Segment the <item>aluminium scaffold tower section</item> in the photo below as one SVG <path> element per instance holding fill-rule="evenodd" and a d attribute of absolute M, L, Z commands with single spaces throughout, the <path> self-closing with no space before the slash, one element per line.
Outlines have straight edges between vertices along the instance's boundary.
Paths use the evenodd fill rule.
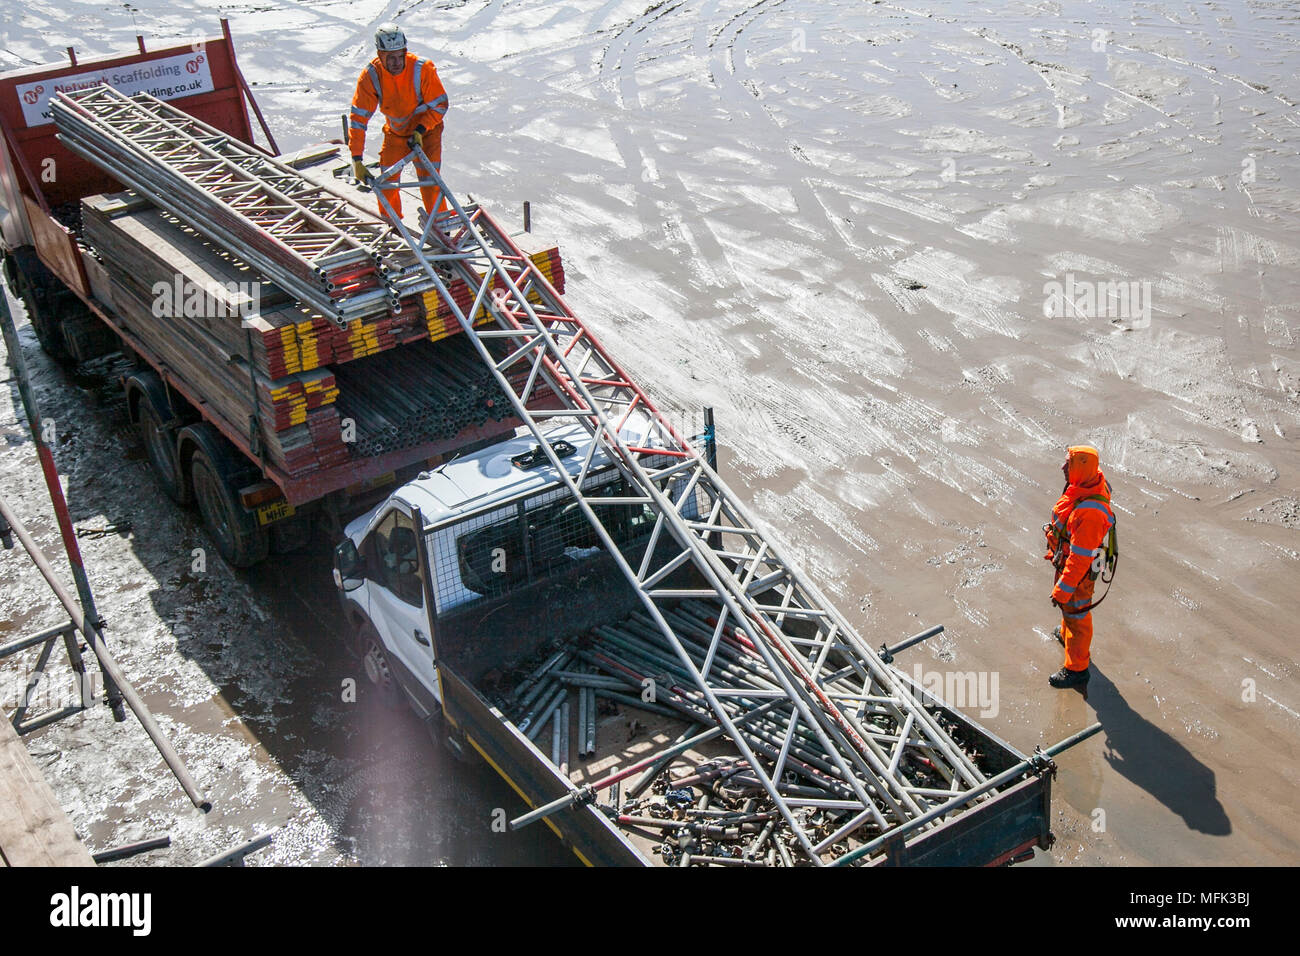
<path fill-rule="evenodd" d="M 297 169 L 143 92 L 130 97 L 109 86 L 102 85 L 58 94 L 52 100 L 52 113 L 63 143 L 223 247 L 234 251 L 274 282 L 339 325 L 397 309 L 399 297 L 428 289 L 428 282 L 413 281 L 409 263 L 384 259 L 383 249 L 394 251 L 385 222 L 360 210 L 346 197 L 310 180 Z"/>
<path fill-rule="evenodd" d="M 847 838 L 870 839 L 901 825 L 935 826 L 943 820 L 945 803 L 959 809 L 978 800 L 987 778 L 901 680 L 775 544 L 697 450 L 683 439 L 503 230 L 480 207 L 461 205 L 418 147 L 372 182 L 394 228 L 456 317 L 606 549 L 635 590 L 648 616 L 697 686 L 690 692 L 742 754 L 809 862 L 821 866 Z M 380 188 L 413 188 L 436 185 L 452 211 L 423 219 L 417 234 L 396 216 Z M 766 692 L 733 680 L 718 652 L 724 634 L 747 642 L 759 655 L 775 687 Z M 580 422 L 594 437 L 577 476 L 570 476 L 546 438 L 546 425 L 564 419 Z M 675 605 L 692 598 L 720 605 L 702 664 L 692 659 Z M 636 563 L 623 555 L 610 532 L 620 508 L 654 516 L 648 544 Z M 632 490 L 623 498 L 588 492 L 586 480 L 598 446 L 616 463 Z M 804 786 L 795 785 L 797 762 L 790 754 L 795 740 L 814 739 L 826 759 L 822 773 L 802 769 Z M 781 720 L 780 747 L 754 733 L 746 719 L 760 709 Z M 844 822 L 832 833 L 821 836 L 808 822 L 809 808 L 834 808 Z M 470 309 L 463 311 L 449 293 L 443 267 L 477 291 Z M 529 398 L 542 381 L 565 401 L 560 410 L 530 411 Z M 948 788 L 922 787 L 911 779 L 909 756 L 940 773 Z M 689 565 L 705 587 L 684 589 L 664 586 L 671 574 Z M 419 180 L 401 182 L 402 169 L 413 163 L 427 171 Z M 506 356 L 494 359 L 487 345 L 508 342 Z M 808 796 L 807 780 L 827 791 L 825 800 Z M 651 455 L 670 464 L 647 467 Z M 493 321 L 476 325 L 482 309 Z"/>

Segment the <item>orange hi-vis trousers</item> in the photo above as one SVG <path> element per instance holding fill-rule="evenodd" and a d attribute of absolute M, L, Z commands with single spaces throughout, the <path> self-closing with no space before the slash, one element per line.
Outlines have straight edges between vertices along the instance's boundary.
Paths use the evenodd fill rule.
<path fill-rule="evenodd" d="M 1091 610 L 1079 614 L 1076 609 L 1086 607 L 1093 602 L 1095 581 L 1085 576 L 1071 596 L 1071 600 L 1061 607 L 1062 615 L 1062 635 L 1065 647 L 1065 658 L 1064 665 L 1067 670 L 1078 671 L 1087 670 L 1090 662 L 1090 649 L 1093 633 Z"/>
<path fill-rule="evenodd" d="M 386 168 L 401 160 L 410 150 L 404 136 L 396 136 L 385 132 L 379 158 L 381 165 Z M 444 127 L 440 124 L 423 134 L 423 150 L 437 170 L 441 172 L 442 134 Z M 434 186 L 422 186 L 420 189 L 424 210 L 432 214 L 434 204 L 439 201 L 439 189 Z M 399 219 L 402 214 L 402 203 L 400 190 L 394 187 L 382 190 L 383 195 L 392 206 Z M 438 210 L 441 213 L 450 211 L 450 206 L 442 196 Z M 378 207 L 381 218 L 385 215 L 382 203 Z M 420 167 L 417 160 L 412 165 L 418 173 Z M 420 177 L 427 178 L 427 173 Z"/>

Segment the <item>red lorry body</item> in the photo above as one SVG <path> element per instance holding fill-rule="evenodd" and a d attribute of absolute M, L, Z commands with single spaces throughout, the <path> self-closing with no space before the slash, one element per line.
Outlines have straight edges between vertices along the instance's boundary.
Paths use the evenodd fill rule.
<path fill-rule="evenodd" d="M 137 52 L 78 61 L 70 47 L 68 64 L 27 68 L 0 74 L 0 129 L 6 146 L 0 158 L 0 205 L 10 210 L 4 237 L 7 249 L 30 245 L 38 259 L 142 360 L 154 368 L 168 385 L 257 467 L 295 509 L 335 492 L 363 494 L 390 481 L 400 469 L 438 460 L 447 453 L 513 432 L 519 421 L 512 418 L 467 429 L 449 440 L 436 441 L 301 474 L 291 474 L 253 454 L 248 429 L 217 414 L 192 385 L 169 370 L 95 295 L 94 271 L 104 268 L 82 248 L 73 232 L 54 215 L 58 206 L 92 195 L 115 192 L 124 188 L 105 172 L 71 152 L 58 140 L 56 126 L 48 119 L 31 123 L 32 112 L 60 85 L 86 81 L 88 76 L 156 69 L 159 63 L 177 64 L 203 78 L 208 89 L 189 95 L 162 96 L 193 116 L 273 156 L 276 144 L 239 68 L 227 22 L 222 19 L 222 35 L 178 46 L 146 51 L 142 37 Z M 249 109 L 256 117 L 269 149 L 255 142 Z M 256 497 L 259 502 L 269 498 L 265 488 Z"/>

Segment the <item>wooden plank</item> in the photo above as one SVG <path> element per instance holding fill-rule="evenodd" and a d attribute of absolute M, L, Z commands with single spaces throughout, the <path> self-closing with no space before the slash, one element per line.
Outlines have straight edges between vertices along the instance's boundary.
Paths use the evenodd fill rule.
<path fill-rule="evenodd" d="M 237 432 L 246 434 L 253 405 L 248 366 L 242 359 L 220 360 L 201 347 L 205 336 L 196 326 L 188 337 L 177 335 L 170 319 L 154 317 L 148 305 L 121 285 L 116 285 L 115 293 L 121 324 L 148 344 L 158 358 L 203 396 L 211 411 L 215 411 Z M 317 374 L 317 380 L 330 383 L 322 397 L 327 403 L 303 411 L 302 422 L 295 424 L 278 416 L 274 407 L 262 407 L 262 437 L 271 460 L 292 474 L 322 466 L 344 463 L 350 455 L 342 441 L 337 411 L 331 406 L 338 393 L 332 386 L 332 376 L 327 371 Z M 257 380 L 259 398 L 277 383 L 268 382 L 259 376 Z M 276 431 L 276 423 L 288 426 Z M 308 426 L 313 423 L 317 426 L 314 432 Z"/>
<path fill-rule="evenodd" d="M 248 301 L 237 295 L 216 294 L 224 318 L 197 316 L 189 318 L 222 343 L 227 356 L 243 356 L 258 371 L 272 378 L 365 357 L 425 338 L 435 341 L 461 331 L 450 309 L 433 290 L 404 297 L 399 312 L 355 321 L 343 330 L 282 295 L 277 299 L 264 280 L 260 314 L 249 316 Z M 156 208 L 140 208 L 132 193 L 87 197 L 82 206 L 86 241 L 102 256 L 120 282 L 134 286 L 138 297 L 148 300 L 155 283 L 161 282 L 170 290 L 179 277 L 187 288 L 208 289 L 231 283 L 247 283 L 260 280 L 257 274 L 236 257 L 216 247 L 196 232 Z M 547 279 L 562 293 L 564 286 L 564 272 L 558 249 L 530 239 L 530 256 Z M 476 291 L 458 279 L 450 283 L 450 291 L 463 311 L 471 305 Z M 485 322 L 491 317 L 482 308 L 474 321 Z M 250 343 L 244 325 L 253 332 Z M 541 301 L 535 292 L 529 299 Z"/>
<path fill-rule="evenodd" d="M 0 858 L 6 866 L 94 866 L 91 855 L 77 837 L 71 822 L 8 720 L 0 720 Z"/>
<path fill-rule="evenodd" d="M 110 302 L 123 330 L 141 341 L 164 368 L 196 392 L 205 414 L 217 417 L 229 433 L 249 437 L 256 412 L 263 461 L 294 475 L 349 463 L 356 449 L 416 445 L 421 434 L 389 436 L 377 444 L 349 447 L 343 443 L 339 409 L 333 407 L 344 381 L 335 382 L 335 368 L 387 352 L 387 361 L 355 370 L 361 378 L 351 377 L 352 409 L 376 429 L 441 431 L 458 423 L 476 427 L 493 410 L 495 398 L 477 390 L 446 419 L 445 389 L 427 388 L 420 398 L 426 407 L 414 408 L 393 376 L 411 383 L 437 376 L 455 388 L 460 380 L 454 368 L 443 373 L 434 354 L 419 347 L 458 336 L 461 330 L 449 307 L 433 293 L 412 293 L 402 299 L 397 312 L 354 322 L 341 330 L 263 281 L 261 297 L 250 295 L 258 274 L 229 250 L 221 249 L 181 222 L 128 193 L 85 197 L 82 205 L 85 240 L 103 264 L 104 301 Z M 531 256 L 548 280 L 561 287 L 564 273 L 557 248 L 544 248 Z M 453 281 L 449 292 L 467 310 L 475 292 L 462 281 Z M 169 298 L 185 299 L 160 310 L 156 288 Z M 417 354 L 426 366 L 410 368 Z M 337 182 L 327 183 L 335 191 L 345 188 Z"/>

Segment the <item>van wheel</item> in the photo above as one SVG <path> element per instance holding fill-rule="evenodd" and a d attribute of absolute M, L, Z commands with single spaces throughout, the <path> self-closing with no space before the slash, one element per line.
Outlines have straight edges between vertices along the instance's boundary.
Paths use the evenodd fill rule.
<path fill-rule="evenodd" d="M 194 493 L 204 524 L 222 556 L 232 567 L 247 568 L 265 559 L 269 550 L 269 541 L 265 530 L 255 525 L 238 500 L 234 491 L 204 451 L 196 451 L 191 459 L 190 470 Z"/>
<path fill-rule="evenodd" d="M 138 424 L 142 441 L 155 477 L 168 497 L 178 504 L 187 505 L 193 500 L 189 487 L 181 470 L 172 433 L 163 427 L 159 415 L 146 394 L 141 399 L 138 412 Z"/>
<path fill-rule="evenodd" d="M 359 643 L 365 649 L 362 655 L 363 669 L 370 683 L 376 690 L 381 701 L 386 708 L 396 709 L 401 705 L 403 694 L 388 659 L 386 651 L 378 634 L 371 625 L 365 625 L 359 635 Z"/>

